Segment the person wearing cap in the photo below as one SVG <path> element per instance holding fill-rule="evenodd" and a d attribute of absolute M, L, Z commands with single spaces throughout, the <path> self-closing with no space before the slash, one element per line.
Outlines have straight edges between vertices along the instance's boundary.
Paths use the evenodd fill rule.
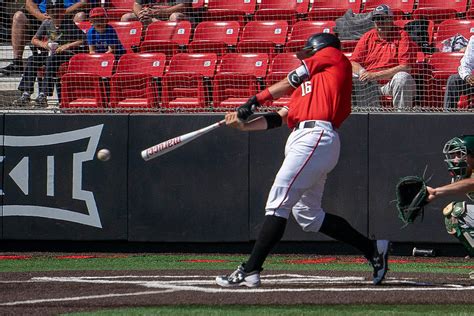
<path fill-rule="evenodd" d="M 54 88 L 56 73 L 62 63 L 67 62 L 75 54 L 84 51 L 83 45 L 85 41 L 84 34 L 75 24 L 72 19 L 64 18 L 64 2 L 59 0 L 48 0 L 47 6 L 50 19 L 44 21 L 39 28 L 31 41 L 32 44 L 38 49 L 39 53 L 29 58 L 18 89 L 22 92 L 22 96 L 13 102 L 13 106 L 22 106 L 35 105 L 41 107 L 47 107 L 47 96 L 52 96 Z M 32 104 L 30 98 L 34 90 L 34 85 L 38 70 L 44 65 L 45 71 L 44 77 L 39 86 L 39 93 L 37 98 Z M 58 95 L 60 95 L 59 86 L 58 87 Z"/>
<path fill-rule="evenodd" d="M 167 1 L 165 5 L 155 0 L 135 0 L 133 7 L 133 13 L 128 13 L 122 16 L 121 21 L 140 20 L 145 26 L 155 21 L 162 20 L 177 21 L 187 19 L 189 18 L 190 11 L 192 7 L 192 0 L 183 0 Z"/>
<path fill-rule="evenodd" d="M 113 53 L 118 60 L 125 52 L 125 50 L 114 28 L 110 25 L 108 25 L 108 18 L 106 10 L 101 7 L 96 7 L 90 11 L 89 15 L 92 26 L 87 33 L 87 43 L 89 47 L 89 53 L 93 54 L 96 53 Z"/>
<path fill-rule="evenodd" d="M 363 106 L 380 107 L 380 95 L 392 96 L 393 107 L 399 109 L 412 107 L 416 91 L 416 82 L 410 73 L 411 67 L 416 62 L 415 45 L 411 40 L 408 33 L 401 28 L 395 26 L 393 22 L 394 17 L 389 5 L 380 5 L 374 9 L 372 17 L 375 27 L 363 35 L 359 40 L 350 59 L 352 64 L 353 76 L 353 106 Z"/>

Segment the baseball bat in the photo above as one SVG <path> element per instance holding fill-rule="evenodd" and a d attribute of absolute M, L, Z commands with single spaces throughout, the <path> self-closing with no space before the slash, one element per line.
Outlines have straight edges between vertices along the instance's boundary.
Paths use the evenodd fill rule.
<path fill-rule="evenodd" d="M 144 160 L 147 161 L 167 153 L 207 133 L 224 125 L 225 125 L 225 119 L 220 121 L 212 124 L 203 128 L 172 138 L 150 147 L 141 151 L 141 155 Z"/>

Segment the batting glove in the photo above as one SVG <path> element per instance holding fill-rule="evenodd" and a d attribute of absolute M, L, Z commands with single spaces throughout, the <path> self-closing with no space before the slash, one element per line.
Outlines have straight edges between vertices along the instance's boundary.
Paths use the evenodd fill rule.
<path fill-rule="evenodd" d="M 257 107 L 261 105 L 259 103 L 257 100 L 256 96 L 253 96 L 247 100 L 244 104 L 237 109 L 237 116 L 240 120 L 245 121 L 249 120 L 248 119 L 254 112 Z"/>

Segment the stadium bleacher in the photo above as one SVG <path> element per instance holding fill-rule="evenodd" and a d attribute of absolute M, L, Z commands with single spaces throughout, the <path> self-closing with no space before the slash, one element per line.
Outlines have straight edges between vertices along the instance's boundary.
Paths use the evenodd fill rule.
<path fill-rule="evenodd" d="M 435 54 L 418 51 L 416 69 L 423 69 L 423 78 L 430 78 L 423 99 L 417 104 L 426 107 L 439 107 L 448 74 L 455 74 L 462 51 L 443 52 L 443 42 L 462 35 L 467 41 L 474 32 L 474 7 L 466 0 L 365 0 L 294 0 L 290 1 L 274 0 L 242 0 L 238 1 L 208 0 L 193 1 L 193 7 L 200 12 L 199 17 L 191 21 L 156 21 L 144 27 L 139 21 L 122 22 L 118 21 L 123 13 L 131 12 L 133 1 L 123 0 L 113 0 L 108 4 L 107 11 L 111 20 L 109 24 L 114 27 L 126 51 L 121 60 L 111 60 L 112 67 L 104 67 L 111 73 L 86 76 L 94 72 L 97 62 L 83 63 L 83 68 L 78 72 L 74 65 L 79 57 L 71 60 L 69 70 L 62 76 L 63 92 L 60 107 L 100 107 L 144 109 L 157 108 L 197 108 L 204 110 L 233 107 L 247 97 L 269 85 L 282 75 L 285 62 L 293 66 L 299 61 L 290 57 L 303 46 L 308 36 L 317 32 L 336 33 L 336 20 L 350 9 L 355 13 L 368 13 L 380 4 L 389 4 L 397 17 L 395 24 L 403 28 L 411 21 L 418 19 L 429 19 L 428 37 L 430 45 L 434 47 Z M 229 56 L 238 56 L 260 56 L 263 71 L 258 74 L 242 71 L 232 75 L 226 70 Z M 178 59 L 181 64 L 191 60 L 195 63 L 204 61 L 195 56 L 208 56 L 212 67 L 204 67 L 211 72 L 203 74 L 201 64 L 194 64 L 194 69 L 182 69 L 175 67 Z M 90 85 L 94 79 L 93 96 L 81 95 L 86 92 L 73 91 L 71 85 Z M 350 56 L 358 40 L 345 41 L 342 46 L 345 54 Z M 85 32 L 91 28 L 89 20 L 75 23 Z M 11 77 L 9 90 L 19 81 L 19 77 Z M 155 58 L 161 67 L 146 67 Z M 137 65 L 125 69 L 124 64 Z M 1 78 L 2 82 L 8 82 L 8 78 Z M 275 107 L 283 102 L 274 102 Z M 72 76 L 73 71 L 81 74 Z M 190 91 L 195 88 L 194 96 Z M 244 63 L 250 62 L 237 59 Z"/>

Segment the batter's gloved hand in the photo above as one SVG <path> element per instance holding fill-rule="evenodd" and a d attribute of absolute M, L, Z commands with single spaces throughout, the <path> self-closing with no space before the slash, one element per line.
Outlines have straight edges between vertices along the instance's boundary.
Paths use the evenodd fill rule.
<path fill-rule="evenodd" d="M 256 96 L 253 96 L 247 100 L 244 104 L 237 109 L 237 116 L 240 120 L 245 121 L 249 120 L 248 119 L 254 112 L 257 107 L 261 105 L 259 103 L 257 100 Z"/>

